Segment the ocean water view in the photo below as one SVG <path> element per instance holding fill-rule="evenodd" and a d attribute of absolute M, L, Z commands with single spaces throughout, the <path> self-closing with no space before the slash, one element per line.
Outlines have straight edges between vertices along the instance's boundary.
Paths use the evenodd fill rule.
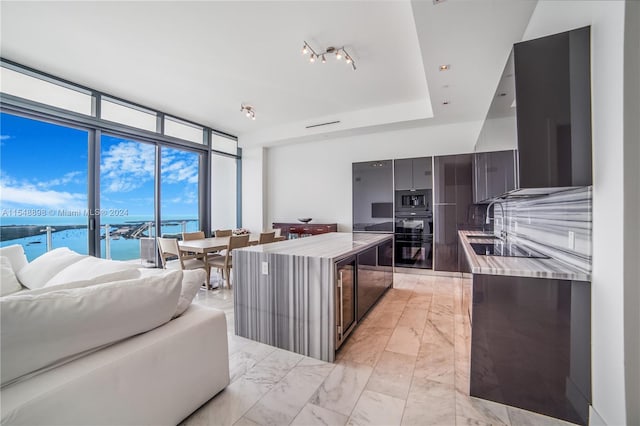
<path fill-rule="evenodd" d="M 83 254 L 88 254 L 88 233 L 86 225 L 86 217 L 67 217 L 51 216 L 29 217 L 0 217 L 0 232 L 6 235 L 17 228 L 35 227 L 38 234 L 9 239 L 1 238 L 0 247 L 16 244 L 22 245 L 28 260 L 31 261 L 47 251 L 46 236 L 46 226 L 59 227 L 80 226 L 77 228 L 65 229 L 52 232 L 52 248 L 67 247 L 74 251 Z M 101 242 L 101 257 L 106 257 L 105 223 L 110 225 L 110 244 L 111 258 L 115 260 L 131 260 L 140 258 L 140 237 L 149 237 L 149 230 L 141 225 L 154 220 L 149 216 L 124 216 L 122 217 L 102 217 Z M 196 217 L 167 217 L 162 220 L 161 235 L 174 234 L 180 234 L 183 230 L 183 222 L 187 232 L 199 231 L 199 223 Z M 136 229 L 142 231 L 134 237 L 131 231 Z M 150 236 L 155 236 L 153 230 Z"/>

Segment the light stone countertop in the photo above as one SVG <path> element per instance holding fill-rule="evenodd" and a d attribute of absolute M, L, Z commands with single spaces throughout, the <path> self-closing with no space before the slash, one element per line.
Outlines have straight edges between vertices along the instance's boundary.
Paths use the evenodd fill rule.
<path fill-rule="evenodd" d="M 590 273 L 581 269 L 566 264 L 552 258 L 544 259 L 538 258 L 512 257 L 485 255 L 477 255 L 471 246 L 467 235 L 485 235 L 489 237 L 493 235 L 492 233 L 476 231 L 458 231 L 459 237 L 472 273 L 481 274 L 514 276 L 555 279 L 583 281 L 590 281 L 591 277 Z M 494 241 L 487 239 L 474 239 L 473 242 L 486 243 L 490 243 Z"/>
<path fill-rule="evenodd" d="M 392 239 L 394 234 L 347 233 L 332 232 L 307 237 L 260 245 L 245 247 L 237 250 L 270 254 L 276 254 L 298 256 L 338 259 L 360 251 L 364 249 L 378 244 L 388 239 Z"/>

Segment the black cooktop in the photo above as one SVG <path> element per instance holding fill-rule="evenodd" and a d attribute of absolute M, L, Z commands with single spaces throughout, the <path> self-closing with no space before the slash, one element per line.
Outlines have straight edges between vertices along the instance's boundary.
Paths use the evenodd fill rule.
<path fill-rule="evenodd" d="M 499 256 L 508 257 L 516 257 L 537 258 L 548 259 L 549 257 L 534 251 L 526 247 L 514 244 L 506 244 L 501 241 L 497 242 L 489 243 L 469 243 L 477 255 Z"/>

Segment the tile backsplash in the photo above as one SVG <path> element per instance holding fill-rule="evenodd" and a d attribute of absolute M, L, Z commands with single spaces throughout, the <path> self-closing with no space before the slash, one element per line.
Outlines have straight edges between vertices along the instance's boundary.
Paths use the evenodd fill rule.
<path fill-rule="evenodd" d="M 505 210 L 506 221 L 503 221 L 501 209 L 494 207 L 496 216 L 494 231 L 499 235 L 504 222 L 508 235 L 509 242 L 525 245 L 548 256 L 584 270 L 591 273 L 592 247 L 592 187 L 590 186 L 539 197 L 515 199 L 508 199 L 502 203 Z"/>

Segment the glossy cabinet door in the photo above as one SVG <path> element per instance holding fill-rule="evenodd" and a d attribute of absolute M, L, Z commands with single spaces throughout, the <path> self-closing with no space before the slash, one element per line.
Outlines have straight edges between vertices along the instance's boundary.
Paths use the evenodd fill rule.
<path fill-rule="evenodd" d="M 353 163 L 352 167 L 353 225 L 353 231 L 393 232 L 393 213 L 394 191 L 393 180 L 394 178 L 392 160 L 382 160 L 370 162 Z M 375 209 L 385 204 L 389 207 L 385 209 Z M 386 215 L 380 215 L 381 211 L 387 211 Z"/>
<path fill-rule="evenodd" d="M 575 30 L 520 43 L 514 44 L 514 63 L 515 69 L 517 130 L 519 157 L 519 188 L 547 188 L 554 187 L 587 186 L 592 184 L 591 161 L 590 43 L 590 28 L 586 27 Z"/>
<path fill-rule="evenodd" d="M 378 248 L 375 246 L 369 248 L 362 252 L 358 253 L 357 258 L 357 319 L 359 322 L 384 292 L 388 285 L 386 281 L 386 272 L 378 262 Z"/>
<path fill-rule="evenodd" d="M 413 158 L 412 161 L 413 189 L 431 189 L 433 185 L 432 182 L 433 179 L 432 174 L 432 157 Z"/>
<path fill-rule="evenodd" d="M 434 196 L 435 200 L 434 209 L 434 270 L 459 272 L 458 261 L 458 238 L 457 231 L 469 223 L 469 209 L 473 200 L 473 163 L 471 154 L 461 154 L 463 155 L 439 156 L 434 158 Z"/>
<path fill-rule="evenodd" d="M 457 225 L 456 221 L 457 213 L 455 204 L 450 204 L 446 205 L 434 205 L 434 262 L 433 269 L 437 271 L 449 271 L 454 272 L 458 271 L 458 248 Z"/>
<path fill-rule="evenodd" d="M 591 396 L 590 283 L 549 279 L 473 274 L 473 293 L 470 392 L 473 396 L 517 407 L 580 424 L 587 424 Z"/>
<path fill-rule="evenodd" d="M 457 162 L 456 155 L 452 155 L 448 156 L 437 156 L 434 160 L 434 203 L 439 204 L 456 203 L 456 170 L 458 166 Z"/>
<path fill-rule="evenodd" d="M 400 159 L 398 160 L 394 160 L 394 185 L 396 190 L 409 190 L 413 189 L 413 172 L 412 168 L 413 164 L 413 159 Z"/>
<path fill-rule="evenodd" d="M 487 198 L 487 153 L 476 153 L 473 158 L 474 178 L 474 188 L 473 197 L 474 203 L 479 203 L 485 201 Z"/>
<path fill-rule="evenodd" d="M 421 157 L 406 159 L 394 160 L 394 168 L 395 190 L 432 189 L 432 157 Z"/>
<path fill-rule="evenodd" d="M 336 348 L 338 348 L 350 333 L 356 323 L 356 256 L 351 256 L 335 264 L 336 282 L 335 297 L 336 301 L 335 305 L 336 341 Z"/>
<path fill-rule="evenodd" d="M 517 188 L 516 180 L 516 152 L 512 150 L 505 151 L 485 152 L 474 154 L 473 166 L 474 170 L 473 199 L 475 203 L 484 202 L 503 195 Z"/>

